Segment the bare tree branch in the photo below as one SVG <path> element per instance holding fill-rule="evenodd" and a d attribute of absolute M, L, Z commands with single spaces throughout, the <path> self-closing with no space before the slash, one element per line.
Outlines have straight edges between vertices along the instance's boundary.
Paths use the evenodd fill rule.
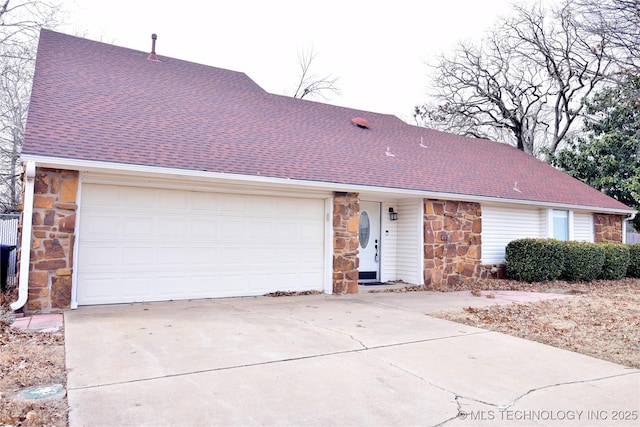
<path fill-rule="evenodd" d="M 311 65 L 318 54 L 311 48 L 304 50 L 298 52 L 298 62 L 300 66 L 300 75 L 298 83 L 294 93 L 293 97 L 301 99 L 307 97 L 311 97 L 318 96 L 324 99 L 327 99 L 326 93 L 329 92 L 338 95 L 340 91 L 337 85 L 338 78 L 330 75 L 321 76 L 311 73 Z"/>
<path fill-rule="evenodd" d="M 583 18 L 582 25 L 590 32 L 594 34 L 607 34 L 609 41 L 609 49 L 604 52 L 619 68 L 615 76 L 624 80 L 627 71 L 638 72 L 640 68 L 640 0 L 575 0 L 575 5 L 581 12 Z"/>
<path fill-rule="evenodd" d="M 31 89 L 39 31 L 42 26 L 55 26 L 60 7 L 45 0 L 0 0 L 0 172 L 0 210 L 4 212 L 17 210 L 21 195 L 19 177 L 20 169 L 19 160 L 22 144 Z"/>
<path fill-rule="evenodd" d="M 547 153 L 553 153 L 568 134 L 576 129 L 583 110 L 582 100 L 587 97 L 598 87 L 605 84 L 612 68 L 612 61 L 609 55 L 610 35 L 604 32 L 594 33 L 582 24 L 580 11 L 575 9 L 570 0 L 554 9 L 545 9 L 540 6 L 514 6 L 514 15 L 500 20 L 480 44 L 459 44 L 453 52 L 440 56 L 434 67 L 433 94 L 436 103 L 417 107 L 414 115 L 417 122 L 444 130 L 469 135 L 477 135 L 511 144 L 526 153 L 543 156 Z M 611 1 L 632 1 L 628 0 L 606 0 Z"/>

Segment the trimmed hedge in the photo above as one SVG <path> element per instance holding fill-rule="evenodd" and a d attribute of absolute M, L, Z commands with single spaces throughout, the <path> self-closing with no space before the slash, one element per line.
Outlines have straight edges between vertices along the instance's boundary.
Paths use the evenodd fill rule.
<path fill-rule="evenodd" d="M 628 246 L 620 243 L 602 243 L 598 245 L 603 248 L 605 252 L 605 259 L 600 276 L 601 279 L 608 280 L 617 280 L 625 277 L 628 269 L 630 258 L 630 252 Z"/>
<path fill-rule="evenodd" d="M 617 243 L 594 243 L 574 241 L 561 241 L 550 239 L 523 238 L 512 241 L 506 246 L 505 269 L 507 278 L 520 281 L 535 282 L 554 280 L 559 278 L 569 281 L 592 281 L 597 279 L 612 280 L 618 280 L 627 277 L 640 277 L 640 244 L 628 245 Z"/>
<path fill-rule="evenodd" d="M 632 245 L 628 245 L 630 257 L 627 272 L 627 277 L 640 278 L 640 244 L 634 244 Z"/>
<path fill-rule="evenodd" d="M 557 279 L 562 274 L 564 265 L 564 247 L 563 242 L 552 239 L 540 239 L 526 238 L 512 241 L 506 246 L 505 269 L 507 278 L 521 281 L 532 282 L 544 281 Z"/>
<path fill-rule="evenodd" d="M 596 279 L 600 276 L 605 260 L 605 250 L 602 245 L 586 242 L 568 241 L 564 243 L 564 253 L 565 257 L 562 278 L 569 281 L 592 281 Z"/>

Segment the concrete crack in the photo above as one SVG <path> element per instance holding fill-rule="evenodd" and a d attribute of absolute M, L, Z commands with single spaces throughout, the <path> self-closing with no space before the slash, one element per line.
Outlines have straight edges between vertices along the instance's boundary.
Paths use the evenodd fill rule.
<path fill-rule="evenodd" d="M 235 310 L 247 313 L 251 313 L 252 311 L 245 308 L 242 308 L 228 302 L 225 302 L 219 299 L 214 299 L 210 301 L 217 305 L 225 306 L 230 307 Z"/>
<path fill-rule="evenodd" d="M 277 315 L 267 314 L 273 318 L 285 317 L 291 320 L 297 321 L 309 326 L 348 336 L 352 340 L 356 342 L 363 349 L 368 349 L 368 347 L 361 341 L 355 337 L 353 335 L 341 330 L 322 326 L 315 324 L 303 319 L 301 319 L 289 314 Z M 234 309 L 248 313 L 255 313 L 254 311 L 240 308 L 230 303 L 216 302 L 216 304 L 224 305 L 230 307 Z"/>
<path fill-rule="evenodd" d="M 434 427 L 438 427 L 443 426 L 465 414 L 461 400 L 479 403 L 491 407 L 495 408 L 499 411 L 506 411 L 523 398 L 535 392 L 551 388 L 567 385 L 577 384 L 601 381 L 609 379 L 631 375 L 640 375 L 638 371 L 608 376 L 576 381 L 571 381 L 548 385 L 531 389 L 507 403 L 502 405 L 463 395 L 432 382 L 414 372 L 413 372 L 384 359 L 374 355 L 368 355 L 381 361 L 385 362 L 390 366 L 416 378 L 432 387 L 453 395 L 457 407 L 457 411 L 455 415 L 445 420 L 434 425 Z"/>
<path fill-rule="evenodd" d="M 434 425 L 434 427 L 442 426 L 451 421 L 456 419 L 463 413 L 461 399 L 471 400 L 476 402 L 495 407 L 498 407 L 498 405 L 473 398 L 469 398 L 461 395 L 453 391 L 432 382 L 414 372 L 413 372 L 395 364 L 384 359 L 374 355 L 370 355 L 370 357 L 374 357 L 383 362 L 386 362 L 390 366 L 418 379 L 432 387 L 453 395 L 457 408 L 456 415 L 452 417 Z"/>
<path fill-rule="evenodd" d="M 506 410 L 515 405 L 518 401 L 527 396 L 538 391 L 568 385 L 577 384 L 581 384 L 600 381 L 615 378 L 632 375 L 640 375 L 640 372 L 636 371 L 627 373 L 619 374 L 603 377 L 595 378 L 584 380 L 571 381 L 548 385 L 532 389 L 521 395 L 509 402 L 505 405 L 498 406 L 498 409 L 502 411 Z"/>
<path fill-rule="evenodd" d="M 605 377 L 594 378 L 585 380 L 571 381 L 548 385 L 531 389 L 507 403 L 503 405 L 495 404 L 471 397 L 461 395 L 454 392 L 456 401 L 458 405 L 458 411 L 456 415 L 436 425 L 437 426 L 442 426 L 462 416 L 466 415 L 459 400 L 462 399 L 483 404 L 495 408 L 501 412 L 506 411 L 523 398 L 535 392 L 547 389 L 566 385 L 579 384 L 594 382 L 620 377 L 631 375 L 638 375 L 640 372 L 629 372 L 631 373 L 618 374 Z M 443 390 L 447 391 L 446 389 L 439 387 Z"/>
<path fill-rule="evenodd" d="M 360 345 L 362 350 L 369 349 L 362 341 L 355 337 L 351 334 L 345 331 L 338 329 L 330 328 L 325 326 L 321 326 L 310 322 L 306 320 L 295 317 L 291 315 L 286 315 L 289 319 L 300 322 L 306 325 L 319 329 L 325 330 L 331 332 L 338 333 L 344 335 L 348 337 L 352 340 Z"/>

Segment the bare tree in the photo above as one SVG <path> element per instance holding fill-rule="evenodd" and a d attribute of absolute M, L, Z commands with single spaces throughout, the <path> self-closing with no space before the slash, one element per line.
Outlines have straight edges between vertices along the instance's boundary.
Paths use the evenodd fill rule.
<path fill-rule="evenodd" d="M 0 209 L 5 212 L 17 210 L 20 199 L 19 176 L 20 170 L 19 159 L 24 133 L 34 67 L 39 31 L 42 26 L 54 26 L 59 12 L 59 6 L 43 0 L 24 1 L 0 0 L 0 172 Z"/>
<path fill-rule="evenodd" d="M 317 55 L 312 46 L 311 48 L 304 50 L 298 51 L 298 62 L 300 66 L 300 74 L 297 86 L 294 93 L 293 97 L 301 99 L 307 97 L 313 97 L 318 96 L 326 100 L 326 93 L 338 94 L 340 91 L 337 85 L 338 78 L 330 75 L 321 75 L 313 74 L 311 70 L 311 66 Z"/>
<path fill-rule="evenodd" d="M 4 48 L 8 45 L 22 44 L 24 41 L 23 36 L 30 38 L 37 34 L 43 25 L 49 25 L 55 22 L 55 18 L 59 13 L 61 5 L 45 0 L 0 0 L 0 43 Z"/>
<path fill-rule="evenodd" d="M 640 69 L 640 0 L 576 0 L 575 4 L 582 16 L 583 26 L 590 32 L 594 34 L 608 34 L 610 49 L 606 53 L 619 66 L 620 75 L 624 76 L 625 71 L 632 71 L 637 73 Z"/>
<path fill-rule="evenodd" d="M 435 67 L 436 73 L 434 80 L 435 98 L 441 102 L 438 106 L 416 106 L 416 115 L 429 123 L 445 130 L 479 138 L 484 138 L 502 141 L 515 140 L 515 145 L 521 150 L 531 154 L 534 150 L 534 137 L 539 121 L 541 106 L 547 97 L 543 77 L 537 68 L 530 64 L 530 59 L 515 57 L 515 52 L 508 39 L 502 37 L 500 33 L 494 32 L 486 40 L 483 47 L 460 43 L 451 57 L 441 56 L 440 61 Z"/>
<path fill-rule="evenodd" d="M 535 155 L 555 152 L 559 144 L 575 126 L 583 108 L 582 100 L 601 84 L 609 71 L 611 61 L 605 53 L 609 44 L 609 33 L 596 34 L 586 31 L 577 19 L 571 1 L 567 0 L 560 8 L 546 10 L 540 6 L 514 6 L 515 16 L 501 19 L 480 45 L 461 44 L 450 54 L 441 56 L 433 68 L 435 72 L 433 97 L 437 105 L 416 106 L 415 116 L 418 123 L 467 135 L 492 139 L 514 145 L 522 151 Z"/>

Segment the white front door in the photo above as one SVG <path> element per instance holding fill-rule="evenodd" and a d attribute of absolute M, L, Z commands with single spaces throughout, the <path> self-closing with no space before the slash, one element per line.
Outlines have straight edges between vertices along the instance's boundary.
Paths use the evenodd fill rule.
<path fill-rule="evenodd" d="M 381 225 L 380 218 L 381 203 L 377 202 L 360 202 L 359 239 L 359 280 L 364 281 L 378 281 L 380 276 L 380 229 Z"/>

